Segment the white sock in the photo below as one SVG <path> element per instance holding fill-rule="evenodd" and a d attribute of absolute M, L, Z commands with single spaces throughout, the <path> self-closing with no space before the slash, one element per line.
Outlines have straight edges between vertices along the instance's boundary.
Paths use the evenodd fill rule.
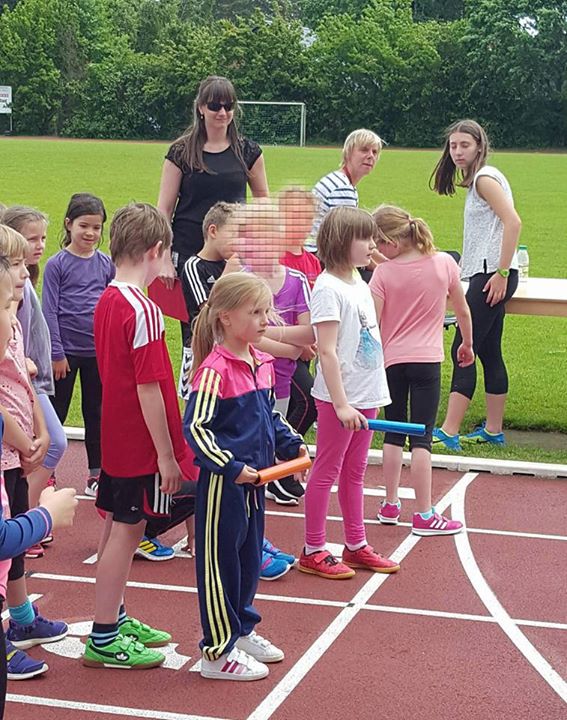
<path fill-rule="evenodd" d="M 305 554 L 308 555 L 323 551 L 325 550 L 325 546 L 311 546 L 306 544 L 305 547 Z"/>
<path fill-rule="evenodd" d="M 350 545 L 346 543 L 345 544 L 345 545 L 349 551 L 354 552 L 362 548 L 368 544 L 366 540 L 365 538 L 365 540 L 355 545 Z"/>

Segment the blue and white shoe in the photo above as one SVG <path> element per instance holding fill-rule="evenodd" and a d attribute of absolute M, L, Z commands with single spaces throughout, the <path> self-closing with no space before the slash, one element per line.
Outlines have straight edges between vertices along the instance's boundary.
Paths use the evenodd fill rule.
<path fill-rule="evenodd" d="M 449 435 L 441 428 L 434 427 L 432 434 L 432 444 L 443 444 L 447 449 L 458 452 L 463 450 L 460 442 L 459 434 L 453 435 Z"/>
<path fill-rule="evenodd" d="M 278 548 L 273 545 L 267 538 L 264 538 L 263 543 L 263 553 L 267 553 L 276 559 L 284 561 L 291 566 L 295 565 L 297 561 L 296 557 L 290 554 L 286 553 L 282 551 Z"/>
<path fill-rule="evenodd" d="M 260 579 L 270 581 L 276 580 L 286 574 L 291 569 L 291 565 L 284 560 L 276 558 L 268 552 L 262 552 L 262 563 L 260 571 Z"/>
<path fill-rule="evenodd" d="M 29 625 L 21 625 L 10 618 L 9 627 L 6 634 L 6 641 L 10 643 L 15 647 L 19 649 L 27 649 L 37 645 L 46 644 L 58 641 L 64 638 L 68 632 L 68 628 L 67 624 L 61 621 L 51 621 L 46 619 L 39 614 L 37 606 L 33 605 L 35 617 L 34 621 Z"/>
<path fill-rule="evenodd" d="M 7 669 L 7 680 L 26 680 L 44 673 L 48 670 L 48 666 L 45 662 L 35 660 L 22 650 L 18 649 L 10 642 L 6 639 Z"/>
<path fill-rule="evenodd" d="M 162 544 L 157 538 L 151 539 L 145 536 L 144 536 L 140 542 L 138 547 L 135 552 L 135 555 L 139 556 L 151 561 L 165 561 L 173 558 L 175 552 L 173 548 Z"/>
<path fill-rule="evenodd" d="M 472 442 L 480 444 L 488 443 L 501 446 L 505 445 L 505 437 L 503 432 L 497 433 L 491 433 L 486 430 L 485 425 L 485 420 L 481 425 L 476 428 L 470 433 L 460 438 L 465 442 Z"/>

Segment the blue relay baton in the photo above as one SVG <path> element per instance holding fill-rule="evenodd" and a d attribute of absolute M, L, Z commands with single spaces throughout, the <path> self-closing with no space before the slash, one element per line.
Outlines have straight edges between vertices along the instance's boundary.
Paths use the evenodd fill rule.
<path fill-rule="evenodd" d="M 375 431 L 396 433 L 417 436 L 424 436 L 426 433 L 426 428 L 424 424 L 410 423 L 373 419 L 368 419 L 368 426 L 369 430 Z"/>

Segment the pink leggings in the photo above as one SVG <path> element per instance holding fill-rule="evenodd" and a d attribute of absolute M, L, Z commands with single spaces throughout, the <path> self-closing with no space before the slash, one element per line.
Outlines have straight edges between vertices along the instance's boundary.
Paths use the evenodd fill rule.
<path fill-rule="evenodd" d="M 363 484 L 367 463 L 368 450 L 372 439 L 372 431 L 353 431 L 345 429 L 338 419 L 332 403 L 316 400 L 317 412 L 316 456 L 308 480 L 305 496 L 305 540 L 307 545 L 314 548 L 324 547 L 326 540 L 326 521 L 331 490 L 334 483 L 338 480 L 338 496 L 343 518 L 345 540 L 348 545 L 355 546 L 364 543 L 366 539 L 363 518 Z M 368 418 L 375 418 L 377 413 L 376 409 L 365 409 L 359 411 Z"/>

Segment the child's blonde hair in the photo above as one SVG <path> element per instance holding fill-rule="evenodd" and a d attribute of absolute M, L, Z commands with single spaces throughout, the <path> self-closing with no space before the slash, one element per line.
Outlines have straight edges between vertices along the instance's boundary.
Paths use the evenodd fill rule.
<path fill-rule="evenodd" d="M 28 244 L 25 238 L 18 232 L 12 228 L 4 224 L 0 224 L 0 253 L 6 256 L 11 260 L 18 258 L 25 258 L 28 248 Z"/>
<path fill-rule="evenodd" d="M 411 214 L 399 207 L 383 204 L 376 209 L 372 216 L 376 225 L 378 241 L 390 244 L 396 244 L 417 249 L 424 255 L 433 255 L 436 251 L 430 228 L 422 218 L 412 218 Z"/>
<path fill-rule="evenodd" d="M 115 212 L 110 229 L 110 251 L 113 262 L 119 264 L 123 257 L 135 262 L 139 261 L 146 252 L 161 242 L 159 253 L 160 257 L 171 244 L 172 238 L 171 227 L 164 215 L 155 207 L 147 203 L 131 203 Z"/>
<path fill-rule="evenodd" d="M 345 269 L 352 267 L 351 258 L 351 247 L 354 240 L 360 240 L 374 238 L 376 230 L 372 216 L 365 210 L 349 207 L 338 207 L 329 211 L 322 220 L 317 236 L 318 257 L 328 270 Z"/>
<path fill-rule="evenodd" d="M 237 309 L 246 303 L 251 303 L 255 306 L 265 303 L 272 305 L 272 293 L 267 284 L 260 278 L 253 274 L 241 272 L 221 276 L 214 285 L 208 300 L 202 308 L 194 323 L 192 343 L 193 360 L 190 377 L 193 378 L 198 368 L 213 348 L 214 344 L 222 342 L 223 338 L 223 327 L 219 317 L 221 313 Z"/>

